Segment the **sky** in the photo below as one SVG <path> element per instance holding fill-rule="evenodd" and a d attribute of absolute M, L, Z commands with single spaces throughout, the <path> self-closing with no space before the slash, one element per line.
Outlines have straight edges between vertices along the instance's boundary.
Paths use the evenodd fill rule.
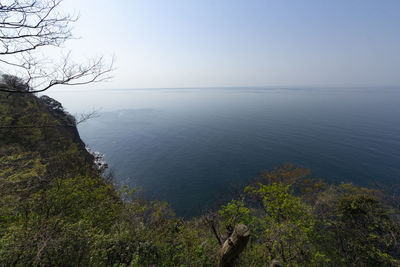
<path fill-rule="evenodd" d="M 148 88 L 258 86 L 301 87 L 400 86 L 400 0 L 380 0 L 291 0 L 148 0 L 64 0 L 62 10 L 79 12 L 80 18 L 74 26 L 73 34 L 81 38 L 66 43 L 65 48 L 72 50 L 75 58 L 82 61 L 93 56 L 103 55 L 116 58 L 113 79 L 107 83 L 91 85 L 92 87 L 111 88 Z"/>

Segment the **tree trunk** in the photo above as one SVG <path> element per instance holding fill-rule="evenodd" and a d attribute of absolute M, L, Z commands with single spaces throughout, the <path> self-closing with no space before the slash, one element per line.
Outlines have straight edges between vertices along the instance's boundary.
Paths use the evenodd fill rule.
<path fill-rule="evenodd" d="M 243 251 L 246 246 L 249 239 L 250 233 L 249 229 L 246 225 L 240 224 L 235 227 L 235 228 L 231 236 L 226 240 L 221 248 L 220 247 L 218 258 L 218 267 L 229 267 L 233 266 L 234 261 L 238 258 L 239 254 Z"/>

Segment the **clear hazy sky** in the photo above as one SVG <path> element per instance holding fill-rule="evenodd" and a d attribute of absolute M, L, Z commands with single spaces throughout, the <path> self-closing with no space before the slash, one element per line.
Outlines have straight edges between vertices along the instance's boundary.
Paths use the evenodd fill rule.
<path fill-rule="evenodd" d="M 80 58 L 103 54 L 116 56 L 116 69 L 113 81 L 95 87 L 122 88 L 173 87 L 256 86 L 400 86 L 400 0 L 330 0 L 278 0 L 274 1 L 260 0 L 142 0 L 65 0 L 63 9 L 79 11 L 81 18 L 75 26 L 74 34 L 83 38 L 66 44 Z"/>

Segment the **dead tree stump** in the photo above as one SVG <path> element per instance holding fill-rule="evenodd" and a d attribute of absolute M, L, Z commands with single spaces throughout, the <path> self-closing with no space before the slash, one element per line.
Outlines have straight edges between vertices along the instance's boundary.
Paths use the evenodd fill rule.
<path fill-rule="evenodd" d="M 246 246 L 249 239 L 250 233 L 249 229 L 246 225 L 240 224 L 235 226 L 235 228 L 231 236 L 226 240 L 222 246 L 219 251 L 218 260 L 218 267 L 229 267 L 233 266 L 234 261 L 238 258 L 239 254 L 243 251 Z"/>

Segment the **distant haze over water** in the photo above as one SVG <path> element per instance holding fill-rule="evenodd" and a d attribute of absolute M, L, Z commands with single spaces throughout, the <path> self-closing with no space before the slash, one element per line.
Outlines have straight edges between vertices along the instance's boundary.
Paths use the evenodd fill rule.
<path fill-rule="evenodd" d="M 212 88 L 208 89 L 76 90 L 50 91 L 48 95 L 60 101 L 71 114 L 97 109 L 100 116 L 79 126 L 81 137 L 88 146 L 105 154 L 119 184 L 142 187 L 148 196 L 168 201 L 179 215 L 185 216 L 196 215 L 220 199 L 229 200 L 236 186 L 243 186 L 265 169 L 291 162 L 295 165 L 310 168 L 314 175 L 333 182 L 348 181 L 363 185 L 369 185 L 377 182 L 385 185 L 400 184 L 400 90 L 394 88 L 302 89 L 240 88 Z"/>

